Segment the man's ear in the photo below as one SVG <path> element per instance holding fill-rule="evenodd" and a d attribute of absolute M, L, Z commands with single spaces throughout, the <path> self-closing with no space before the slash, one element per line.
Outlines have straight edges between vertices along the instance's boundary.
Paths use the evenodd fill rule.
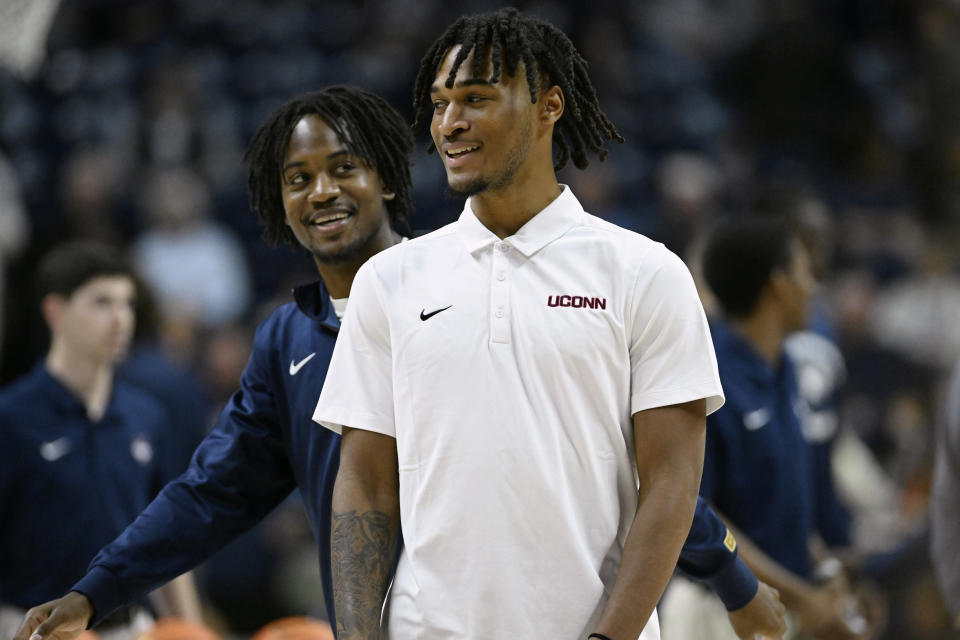
<path fill-rule="evenodd" d="M 41 298 L 41 312 L 44 320 L 51 331 L 60 324 L 66 302 L 66 300 L 62 295 L 50 293 Z"/>
<path fill-rule="evenodd" d="M 778 269 L 773 270 L 765 288 L 765 293 L 776 296 L 778 300 L 782 300 L 792 297 L 794 294 L 790 286 L 788 274 L 782 269 Z"/>
<path fill-rule="evenodd" d="M 543 92 L 540 102 L 540 118 L 543 123 L 549 125 L 555 124 L 560 118 L 564 112 L 565 101 L 563 93 L 559 86 L 555 85 Z"/>

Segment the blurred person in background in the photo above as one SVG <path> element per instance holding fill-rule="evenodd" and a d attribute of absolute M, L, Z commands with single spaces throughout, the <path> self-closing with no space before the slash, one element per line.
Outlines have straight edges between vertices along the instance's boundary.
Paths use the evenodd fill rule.
<path fill-rule="evenodd" d="M 82 238 L 115 244 L 125 239 L 131 216 L 126 215 L 124 185 L 128 184 L 130 167 L 119 147 L 106 144 L 94 145 L 80 145 L 66 153 L 57 192 L 58 212 L 70 238 Z"/>
<path fill-rule="evenodd" d="M 208 188 L 200 176 L 185 166 L 174 168 L 156 167 L 147 171 L 146 183 L 140 199 L 150 224 L 133 243 L 132 252 L 140 272 L 156 294 L 162 317 L 173 319 L 181 318 L 196 324 L 201 328 L 214 326 L 238 319 L 248 311 L 251 295 L 251 280 L 243 247 L 230 229 L 210 219 L 212 205 Z"/>
<path fill-rule="evenodd" d="M 951 617 L 956 634 L 960 638 L 960 361 L 958 361 L 946 387 L 937 441 L 933 486 L 931 500 L 932 527 L 931 546 L 933 565 L 942 595 Z"/>
<path fill-rule="evenodd" d="M 18 183 L 12 168 L 4 155 L 0 152 L 0 356 L 4 345 L 4 320 L 7 309 L 6 265 L 25 248 L 29 239 L 30 227 Z"/>
<path fill-rule="evenodd" d="M 785 350 L 786 336 L 808 325 L 807 307 L 816 285 L 808 251 L 784 221 L 758 217 L 720 222 L 708 236 L 703 251 L 702 272 L 722 314 L 711 326 L 727 404 L 708 418 L 707 441 L 701 492 L 727 520 L 740 543 L 741 555 L 758 576 L 778 589 L 795 619 L 787 637 L 864 638 L 871 632 L 862 616 L 845 575 L 840 571 L 826 584 L 817 584 L 811 545 L 814 534 L 833 524 L 819 503 L 833 504 L 832 484 L 818 479 L 817 473 L 830 473 L 830 469 L 816 466 L 811 445 L 803 437 L 801 421 L 809 409 L 799 392 L 796 370 Z M 691 609 L 710 615 L 695 587 L 680 582 L 672 587 L 665 606 L 665 638 L 717 638 L 708 619 L 688 614 Z"/>
<path fill-rule="evenodd" d="M 117 249 L 103 245 L 78 242 L 59 246 L 48 254 L 39 267 L 38 284 L 43 316 L 51 335 L 50 350 L 32 372 L 0 392 L 0 564 L 0 637 L 11 637 L 27 608 L 61 593 L 80 577 L 99 548 L 120 533 L 178 470 L 168 450 L 168 417 L 160 402 L 115 376 L 115 368 L 128 349 L 134 330 L 135 282 L 130 268 Z M 198 603 L 191 577 L 185 576 L 156 593 L 152 601 L 157 614 L 197 619 Z M 124 639 L 149 625 L 150 617 L 133 600 L 104 621 L 102 637 Z"/>

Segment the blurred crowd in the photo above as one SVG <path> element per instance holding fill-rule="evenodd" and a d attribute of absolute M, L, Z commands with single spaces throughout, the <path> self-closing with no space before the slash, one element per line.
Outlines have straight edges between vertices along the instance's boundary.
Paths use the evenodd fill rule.
<path fill-rule="evenodd" d="M 926 546 L 934 429 L 944 377 L 960 355 L 960 118 L 960 3 L 955 0 L 649 0 L 517 2 L 517 7 L 546 17 L 568 33 L 587 59 L 603 107 L 627 141 L 584 172 L 569 168 L 561 174 L 590 212 L 650 236 L 689 258 L 702 232 L 720 215 L 759 211 L 790 212 L 810 220 L 816 231 L 821 282 L 817 317 L 841 353 L 834 462 L 853 521 L 854 547 L 871 556 L 863 568 L 889 600 L 888 638 L 941 638 L 949 625 L 932 576 Z M 152 294 L 142 302 L 141 340 L 126 368 L 170 397 L 185 458 L 236 384 L 251 347 L 252 327 L 296 285 L 314 278 L 308 256 L 265 246 L 246 199 L 242 154 L 248 139 L 267 112 L 295 93 L 333 83 L 357 84 L 384 96 L 412 122 L 411 91 L 421 53 L 456 15 L 500 6 L 486 1 L 393 0 L 343 1 L 187 0 L 141 3 L 122 0 L 63 0 L 49 35 L 46 59 L 33 78 L 0 69 L 0 382 L 19 376 L 43 353 L 45 334 L 31 286 L 37 258 L 62 239 L 86 236 L 127 246 Z M 302 508 L 291 506 L 209 562 L 200 580 L 206 599 L 236 630 L 251 630 L 280 615 L 322 612 L 313 546 Z M 414 164 L 414 229 L 431 229 L 455 219 L 461 204 L 444 196 L 444 174 L 420 130 Z"/>

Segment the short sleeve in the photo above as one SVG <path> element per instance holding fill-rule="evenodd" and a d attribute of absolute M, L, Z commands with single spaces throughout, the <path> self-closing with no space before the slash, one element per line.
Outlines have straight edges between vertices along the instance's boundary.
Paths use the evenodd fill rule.
<path fill-rule="evenodd" d="M 708 324 L 689 270 L 676 255 L 661 247 L 659 253 L 641 267 L 633 293 L 629 337 L 629 351 L 631 371 L 631 413 L 706 398 L 708 415 L 723 405 L 724 399 Z"/>
<path fill-rule="evenodd" d="M 395 437 L 391 350 L 389 325 L 382 286 L 372 260 L 368 261 L 359 270 L 352 285 L 348 305 L 326 377 L 313 418 L 319 424 L 338 433 L 342 432 L 344 426 L 372 431 Z"/>

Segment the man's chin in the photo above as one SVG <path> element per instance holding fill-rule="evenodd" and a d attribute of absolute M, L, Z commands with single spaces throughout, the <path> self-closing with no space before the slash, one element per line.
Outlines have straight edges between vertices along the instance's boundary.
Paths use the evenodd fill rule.
<path fill-rule="evenodd" d="M 448 183 L 446 192 L 449 197 L 456 198 L 469 197 L 486 191 L 490 186 L 489 182 L 481 180 L 463 183 L 462 184 Z"/>
<path fill-rule="evenodd" d="M 374 232 L 367 237 L 358 238 L 348 242 L 333 247 L 311 250 L 312 254 L 318 262 L 330 265 L 344 264 L 353 262 L 363 255 L 368 252 L 371 245 L 376 234 L 376 229 Z"/>

